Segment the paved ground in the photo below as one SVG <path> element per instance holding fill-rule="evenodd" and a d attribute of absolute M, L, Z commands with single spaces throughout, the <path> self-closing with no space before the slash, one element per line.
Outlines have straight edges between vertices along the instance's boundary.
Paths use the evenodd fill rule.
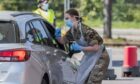
<path fill-rule="evenodd" d="M 140 84 L 137 82 L 140 82 L 140 77 L 131 77 L 133 78 L 122 77 L 122 70 L 123 60 L 123 56 L 124 50 L 123 52 L 124 47 L 106 47 L 110 49 L 111 49 L 112 53 L 112 67 L 115 71 L 116 76 L 117 74 L 117 79 L 115 80 L 104 80 L 102 84 L 121 84 L 119 83 L 126 84 Z M 139 47 L 137 52 L 138 54 L 138 60 L 140 61 L 140 48 Z M 79 60 L 81 58 L 80 54 L 81 56 L 81 53 L 74 56 L 77 57 Z M 139 63 L 140 66 L 140 62 Z"/>
<path fill-rule="evenodd" d="M 104 80 L 102 84 L 121 84 L 119 83 L 126 84 L 140 84 L 137 82 L 140 82 L 140 77 L 132 77 L 130 78 L 126 77 L 122 77 L 122 71 L 123 59 L 124 55 L 123 57 L 124 50 L 123 52 L 124 47 L 107 47 L 112 49 L 112 64 L 114 71 L 115 69 L 115 74 L 117 75 L 117 79 L 115 80 Z M 139 47 L 137 52 L 138 54 L 138 63 L 140 66 L 140 61 L 139 63 L 140 59 L 140 49 Z"/>
<path fill-rule="evenodd" d="M 114 80 L 105 81 L 107 80 L 103 81 L 103 83 L 101 84 L 139 84 L 140 80 L 140 78 L 123 78 Z"/>
<path fill-rule="evenodd" d="M 122 77 L 122 68 L 124 57 L 123 59 L 124 55 L 123 57 L 124 51 L 124 46 L 120 47 L 108 47 L 106 48 L 110 48 L 112 52 L 112 67 L 115 71 L 115 73 L 117 76 L 116 80 L 103 80 L 103 83 L 101 84 L 140 84 L 139 81 L 140 83 L 140 77 L 130 77 L 132 78 L 128 77 L 130 78 L 126 77 Z M 140 28 L 139 30 L 137 29 L 126 29 L 128 30 L 124 29 L 112 29 L 112 37 L 115 38 L 120 37 L 125 38 L 131 40 L 139 40 L 140 42 Z M 140 49 L 139 47 L 137 52 L 138 54 L 137 58 L 138 56 L 138 63 L 140 67 Z M 98 33 L 102 36 L 103 36 L 103 29 L 96 29 Z M 79 56 L 82 54 L 78 54 L 74 57 L 77 57 L 78 59 L 82 58 Z"/>

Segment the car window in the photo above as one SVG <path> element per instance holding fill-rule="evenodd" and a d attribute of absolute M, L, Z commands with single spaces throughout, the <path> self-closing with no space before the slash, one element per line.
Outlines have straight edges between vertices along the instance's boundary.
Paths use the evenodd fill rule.
<path fill-rule="evenodd" d="M 43 26 L 42 25 L 39 20 L 35 20 L 30 22 L 26 25 L 26 31 L 27 39 L 31 42 L 35 43 L 42 44 L 50 46 L 53 46 L 53 42 L 52 42 L 50 38 L 49 40 L 49 37 L 46 33 Z"/>
<path fill-rule="evenodd" d="M 41 22 L 44 26 L 44 27 L 49 33 L 51 37 L 51 40 L 52 38 L 55 42 L 55 47 L 56 47 L 63 50 L 65 49 L 64 46 L 65 45 L 60 44 L 55 38 L 55 28 L 50 24 L 45 21 L 41 21 Z"/>
<path fill-rule="evenodd" d="M 10 22 L 0 21 L 0 43 L 16 43 L 16 40 L 15 29 L 14 25 Z"/>
<path fill-rule="evenodd" d="M 47 29 L 51 35 L 51 36 L 55 38 L 55 28 L 50 24 L 45 21 L 43 21 L 41 22 L 45 25 L 45 29 Z"/>
<path fill-rule="evenodd" d="M 29 42 L 33 42 L 35 40 L 32 33 L 31 34 L 31 29 L 28 23 L 26 26 L 26 37 Z"/>
<path fill-rule="evenodd" d="M 43 27 L 40 22 L 41 21 L 36 20 L 31 22 L 33 23 L 32 24 L 33 28 L 35 28 L 41 33 L 43 38 L 48 38 L 48 37 Z"/>

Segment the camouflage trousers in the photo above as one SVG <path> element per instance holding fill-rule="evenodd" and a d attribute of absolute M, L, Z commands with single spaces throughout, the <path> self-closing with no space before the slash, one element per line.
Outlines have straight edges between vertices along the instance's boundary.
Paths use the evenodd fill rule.
<path fill-rule="evenodd" d="M 108 67 L 110 59 L 109 60 L 109 56 L 106 50 L 102 53 L 102 55 L 96 63 L 94 67 L 91 72 L 90 71 L 89 77 L 86 82 L 85 84 L 101 84 L 103 79 L 104 79 L 104 77 Z"/>

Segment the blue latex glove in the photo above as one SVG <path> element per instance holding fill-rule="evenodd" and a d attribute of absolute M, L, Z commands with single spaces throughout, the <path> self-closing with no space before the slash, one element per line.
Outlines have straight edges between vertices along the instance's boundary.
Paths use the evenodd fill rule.
<path fill-rule="evenodd" d="M 73 51 L 80 51 L 84 48 L 81 46 L 75 42 L 73 42 L 70 46 L 70 50 Z"/>
<path fill-rule="evenodd" d="M 56 39 L 60 37 L 61 37 L 61 28 L 56 28 L 55 31 L 55 37 Z"/>

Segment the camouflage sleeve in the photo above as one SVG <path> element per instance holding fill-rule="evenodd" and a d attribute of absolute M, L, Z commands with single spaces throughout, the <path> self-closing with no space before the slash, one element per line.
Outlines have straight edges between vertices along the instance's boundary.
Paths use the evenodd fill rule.
<path fill-rule="evenodd" d="M 85 30 L 86 28 L 85 32 L 86 30 L 85 35 L 85 40 L 87 41 L 88 45 L 92 46 L 96 44 L 100 44 L 99 45 L 103 43 L 103 40 L 99 34 L 93 29 L 87 26 L 83 26 L 86 27 Z"/>
<path fill-rule="evenodd" d="M 66 33 L 67 34 L 63 36 L 63 39 L 64 43 L 70 43 L 68 42 L 74 41 L 74 39 L 70 30 Z"/>

